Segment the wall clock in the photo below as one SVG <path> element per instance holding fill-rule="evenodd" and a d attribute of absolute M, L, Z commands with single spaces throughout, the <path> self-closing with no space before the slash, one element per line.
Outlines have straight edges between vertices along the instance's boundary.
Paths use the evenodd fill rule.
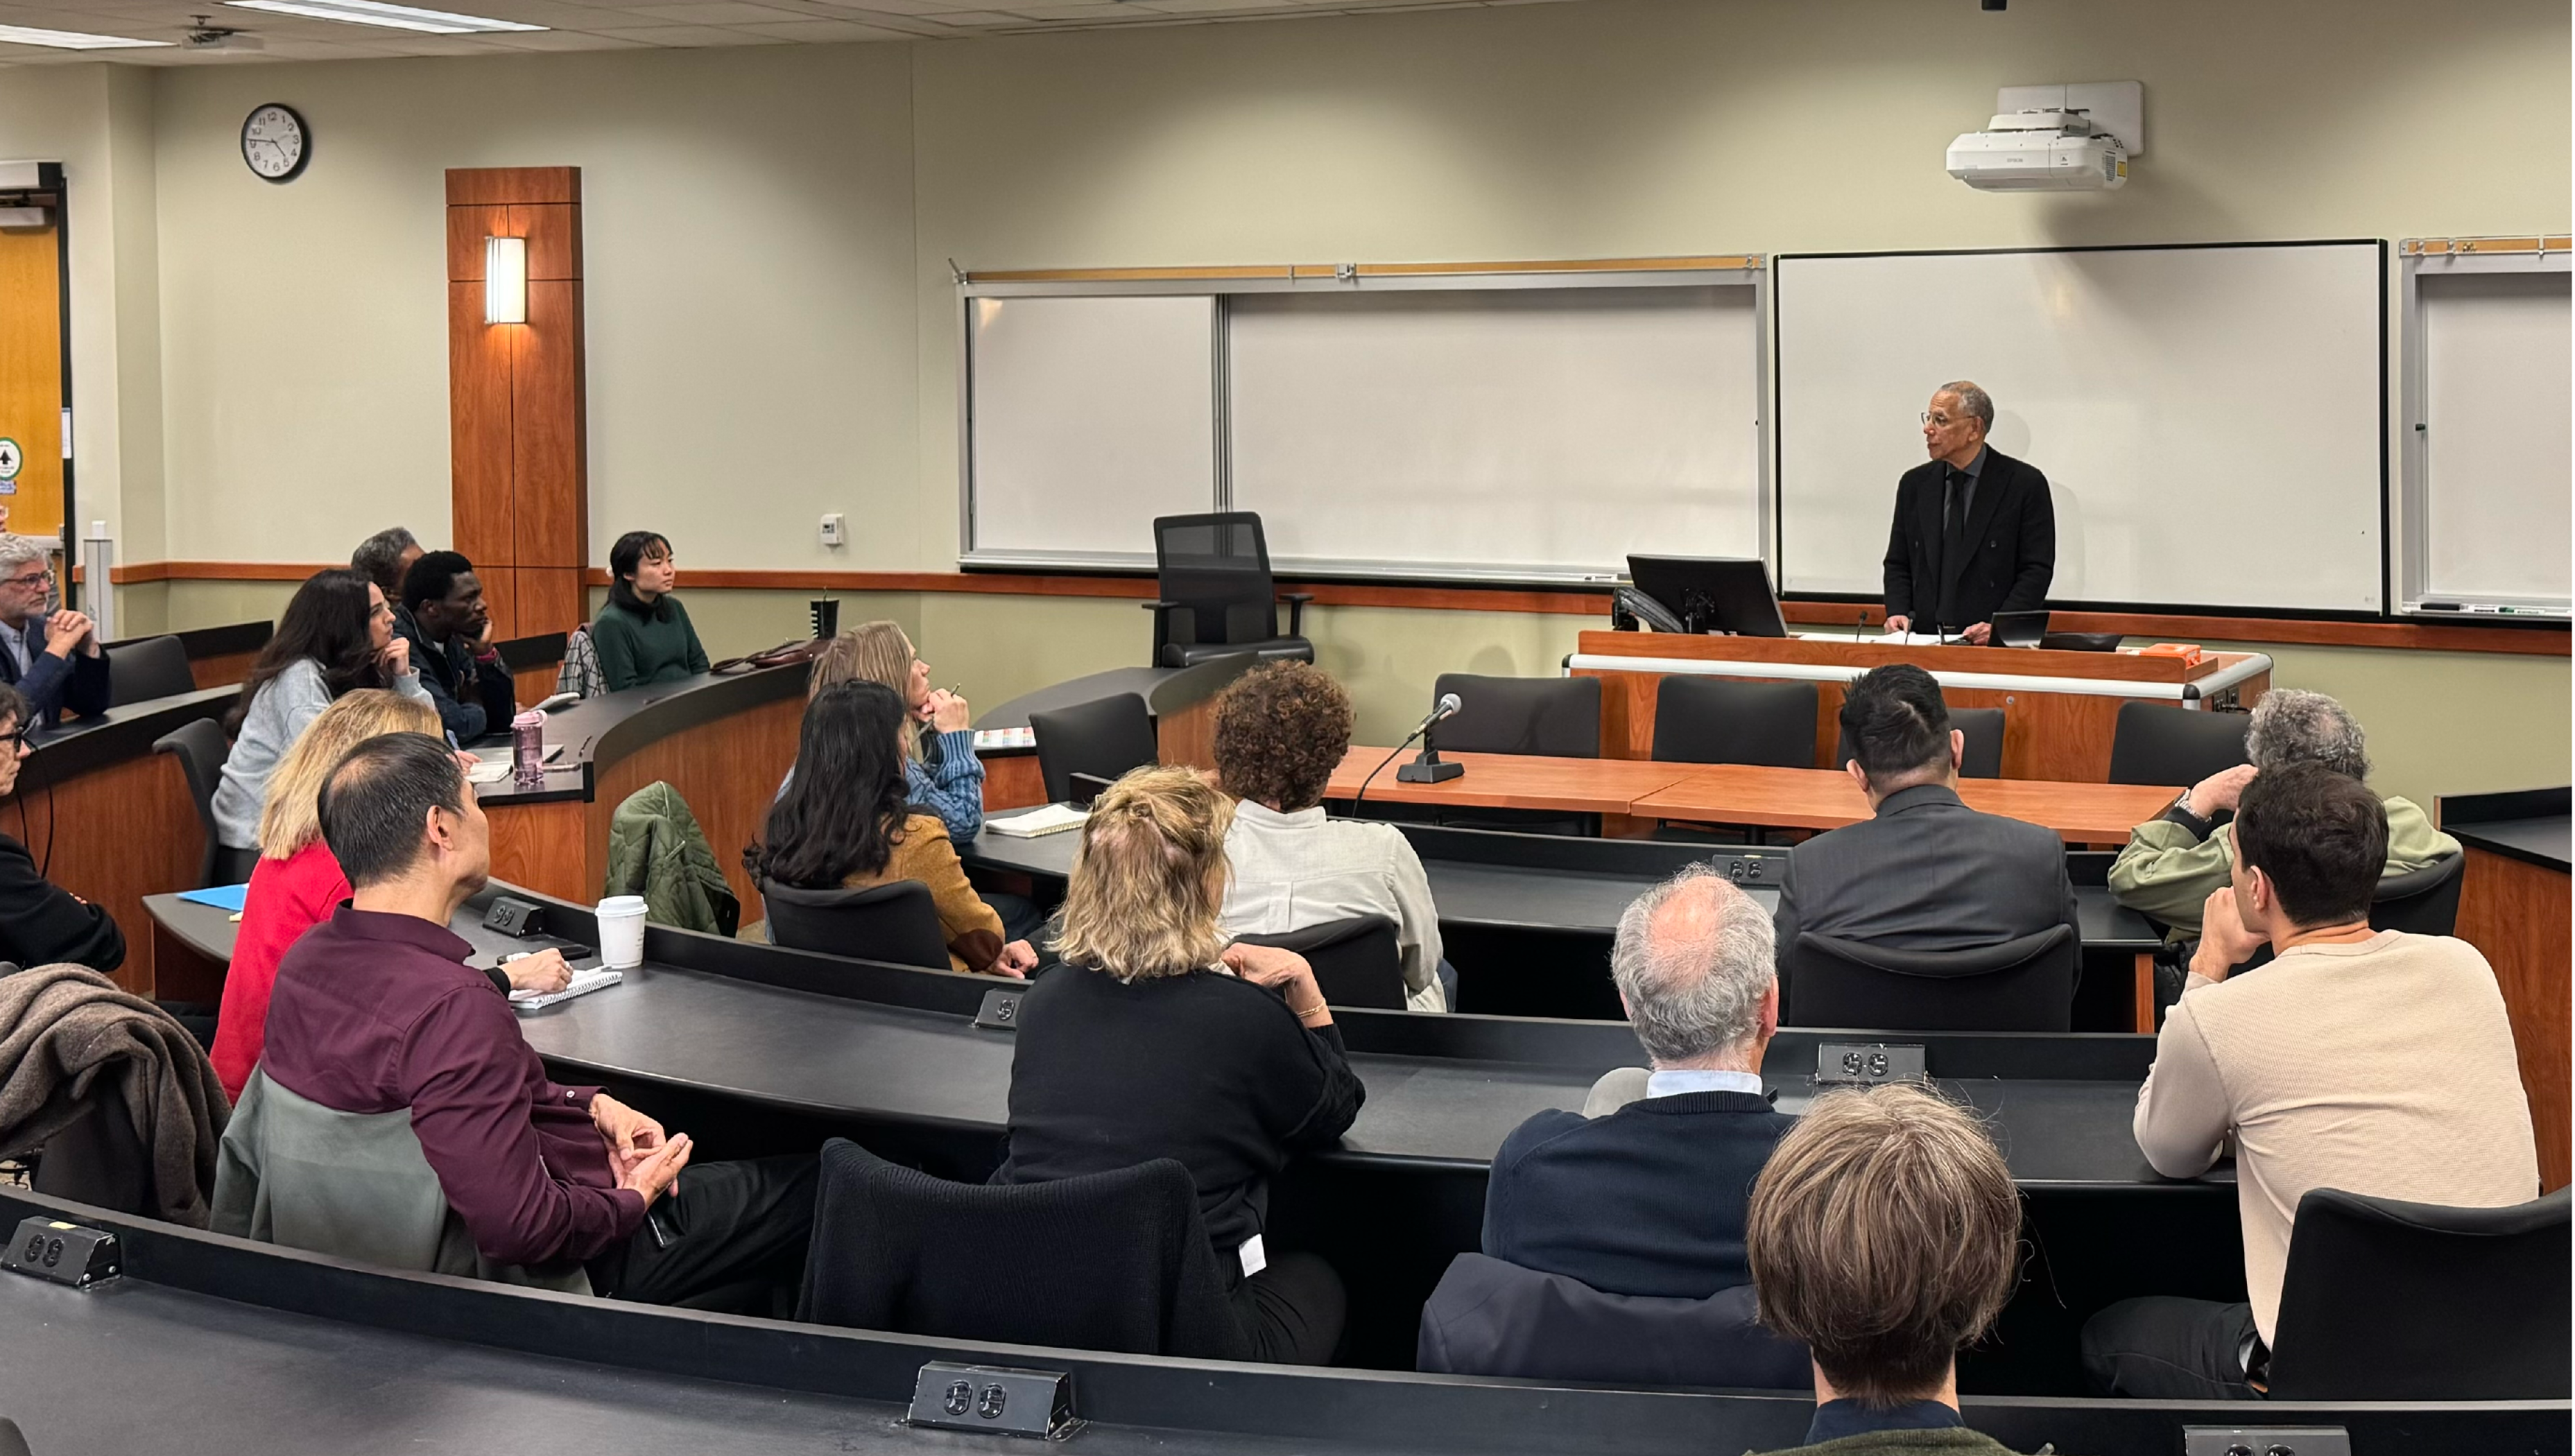
<path fill-rule="evenodd" d="M 245 163 L 256 176 L 273 183 L 285 183 L 300 175 L 310 157 L 310 137 L 305 121 L 294 109 L 279 102 L 257 106 L 246 118 L 240 132 L 240 148 Z"/>

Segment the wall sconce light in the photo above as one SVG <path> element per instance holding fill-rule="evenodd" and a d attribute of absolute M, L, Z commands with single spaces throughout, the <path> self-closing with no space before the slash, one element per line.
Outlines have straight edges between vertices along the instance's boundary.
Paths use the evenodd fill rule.
<path fill-rule="evenodd" d="M 524 237 L 487 237 L 486 264 L 486 324 L 524 324 L 527 319 L 527 246 Z"/>

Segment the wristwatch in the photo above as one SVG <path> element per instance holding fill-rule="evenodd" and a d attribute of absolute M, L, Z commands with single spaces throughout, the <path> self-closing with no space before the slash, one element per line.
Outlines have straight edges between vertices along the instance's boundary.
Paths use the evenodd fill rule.
<path fill-rule="evenodd" d="M 2192 805 L 2191 798 L 2192 788 L 2186 787 L 2175 800 L 2173 807 L 2185 814 L 2197 818 L 2202 816 L 2197 814 Z"/>

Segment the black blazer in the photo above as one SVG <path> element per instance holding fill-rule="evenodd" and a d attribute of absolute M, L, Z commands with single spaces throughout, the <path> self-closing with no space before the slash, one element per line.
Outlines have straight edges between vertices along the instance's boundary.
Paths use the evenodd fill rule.
<path fill-rule="evenodd" d="M 2081 933 L 2062 840 L 2045 826 L 1971 809 L 1947 785 L 1922 784 L 1898 790 L 1882 799 L 1872 817 L 1811 837 L 1794 847 L 1782 876 L 1774 922 L 1782 955 L 1802 930 L 1898 949 L 1933 951 L 1984 948 L 2044 930 L 2061 921 Z"/>
<path fill-rule="evenodd" d="M 1953 630 L 1991 621 L 1995 614 L 2044 608 L 2055 562 L 2055 535 L 2049 487 L 2041 471 L 1990 449 L 1969 512 L 1966 561 L 1942 564 L 1945 463 L 1930 460 L 1900 478 L 1888 549 L 1883 563 L 1885 613 L 1920 620 L 1937 611 L 1943 572 L 1960 573 L 1956 621 L 1938 625 Z"/>
<path fill-rule="evenodd" d="M 1632 1102 L 1601 1118 L 1555 1109 L 1535 1114 L 1507 1137 L 1490 1164 L 1481 1252 L 1520 1267 L 1565 1276 L 1608 1294 L 1700 1299 L 1750 1280 L 1742 1239 L 1751 1186 L 1778 1140 L 1794 1122 L 1756 1094 L 1705 1090 Z"/>

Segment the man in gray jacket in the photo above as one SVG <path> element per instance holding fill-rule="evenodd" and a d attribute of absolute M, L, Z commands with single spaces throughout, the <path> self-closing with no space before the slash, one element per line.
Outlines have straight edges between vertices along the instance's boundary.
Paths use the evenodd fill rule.
<path fill-rule="evenodd" d="M 1873 669 L 1850 685 L 1839 718 L 1855 756 L 1847 767 L 1873 808 L 1873 817 L 1815 836 L 1795 846 L 1782 879 L 1775 921 L 1779 954 L 1786 961 L 1801 930 L 1896 949 L 1942 951 L 1984 948 L 2042 931 L 2059 921 L 2077 928 L 2075 899 L 2060 838 L 2046 827 L 1968 808 L 1955 791 L 1964 735 L 1952 728 L 1939 687 L 1926 671 L 1908 664 Z"/>

